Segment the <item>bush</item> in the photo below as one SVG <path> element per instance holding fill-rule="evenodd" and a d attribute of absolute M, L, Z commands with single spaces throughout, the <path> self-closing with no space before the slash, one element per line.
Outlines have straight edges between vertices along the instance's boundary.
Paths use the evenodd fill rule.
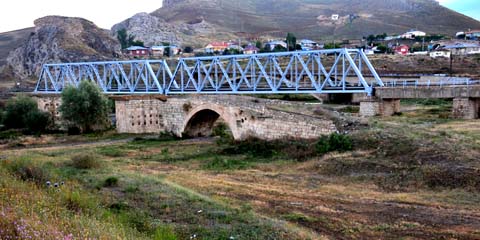
<path fill-rule="evenodd" d="M 329 136 L 324 136 L 319 139 L 316 144 L 316 149 L 318 153 L 323 154 L 334 151 L 345 152 L 343 151 L 348 151 L 353 149 L 353 144 L 351 138 L 347 135 L 340 134 L 336 133 L 334 133 Z"/>
<path fill-rule="evenodd" d="M 118 186 L 118 181 L 120 180 L 116 177 L 110 177 L 106 179 L 105 180 L 103 186 L 106 187 L 114 187 Z"/>
<path fill-rule="evenodd" d="M 50 114 L 39 110 L 36 101 L 29 97 L 25 96 L 20 96 L 16 98 L 11 100 L 7 104 L 6 110 L 3 119 L 4 126 L 8 129 L 27 129 L 31 132 L 36 133 L 44 132 L 50 123 L 51 123 Z"/>
<path fill-rule="evenodd" d="M 107 98 L 103 95 L 98 87 L 93 82 L 87 81 L 82 81 L 78 88 L 71 86 L 67 87 L 62 93 L 62 104 L 59 109 L 64 120 L 71 125 L 77 126 L 79 128 L 84 132 L 88 132 L 92 131 L 94 127 L 105 126 L 108 121 L 109 103 Z"/>
<path fill-rule="evenodd" d="M 36 111 L 31 111 L 26 117 L 26 128 L 32 133 L 40 133 L 45 132 L 47 128 L 51 123 L 51 116 L 50 114 L 46 112 Z"/>
<path fill-rule="evenodd" d="M 73 166 L 78 169 L 92 169 L 99 168 L 101 165 L 101 161 L 95 155 L 86 153 L 88 154 L 82 154 L 76 155 L 71 158 Z"/>
<path fill-rule="evenodd" d="M 18 177 L 24 181 L 30 181 L 34 182 L 38 184 L 44 184 L 51 179 L 51 173 L 48 168 L 44 166 L 40 166 L 40 165 L 28 159 L 22 159 L 15 161 L 11 162 L 7 162 L 6 168 L 14 175 Z"/>

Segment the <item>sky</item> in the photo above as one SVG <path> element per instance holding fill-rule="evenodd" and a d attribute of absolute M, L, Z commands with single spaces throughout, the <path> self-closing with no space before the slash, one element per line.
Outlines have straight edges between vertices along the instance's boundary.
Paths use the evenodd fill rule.
<path fill-rule="evenodd" d="M 65 0 L 14 0 L 4 4 L 0 16 L 0 32 L 5 32 L 34 26 L 33 21 L 38 18 L 49 15 L 57 15 L 73 17 L 81 17 L 92 21 L 98 26 L 109 30 L 113 25 L 122 21 L 140 12 L 151 12 L 161 7 L 161 0 L 83 0 L 79 1 Z M 480 0 L 438 0 L 441 4 L 459 12 L 480 20 Z"/>
<path fill-rule="evenodd" d="M 49 15 L 58 15 L 72 17 L 81 17 L 94 22 L 98 26 L 109 30 L 113 25 L 122 21 L 140 12 L 152 12 L 161 7 L 163 0 L 82 0 L 78 1 L 68 0 L 14 0 L 4 2 L 0 15 L 0 32 L 5 32 L 34 26 L 33 20 Z"/>

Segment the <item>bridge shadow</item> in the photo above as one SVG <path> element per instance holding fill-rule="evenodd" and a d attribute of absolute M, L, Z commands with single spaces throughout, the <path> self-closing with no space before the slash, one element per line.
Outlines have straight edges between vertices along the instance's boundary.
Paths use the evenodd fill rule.
<path fill-rule="evenodd" d="M 232 134 L 230 128 L 226 122 L 219 113 L 211 109 L 204 109 L 194 113 L 190 118 L 187 123 L 184 129 L 183 133 L 183 137 L 191 138 L 204 137 L 211 137 L 219 134 L 214 130 L 220 129 L 228 134 Z"/>

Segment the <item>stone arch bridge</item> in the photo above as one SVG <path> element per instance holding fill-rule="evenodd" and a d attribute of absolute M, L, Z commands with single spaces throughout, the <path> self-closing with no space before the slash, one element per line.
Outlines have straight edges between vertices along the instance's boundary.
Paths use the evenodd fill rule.
<path fill-rule="evenodd" d="M 241 140 L 251 137 L 255 137 L 269 140 L 287 138 L 312 139 L 337 131 L 334 122 L 327 117 L 319 116 L 313 116 L 291 111 L 288 109 L 295 109 L 301 104 L 277 100 L 260 99 L 252 97 L 227 95 L 195 95 L 166 97 L 162 95 L 139 95 L 117 96 L 113 95 L 109 97 L 114 99 L 116 104 L 116 128 L 119 133 L 170 133 L 179 137 L 195 137 L 210 136 L 215 124 L 219 122 L 224 122 L 236 140 Z M 56 109 L 60 104 L 60 96 L 42 95 L 37 97 L 40 109 L 59 115 Z"/>

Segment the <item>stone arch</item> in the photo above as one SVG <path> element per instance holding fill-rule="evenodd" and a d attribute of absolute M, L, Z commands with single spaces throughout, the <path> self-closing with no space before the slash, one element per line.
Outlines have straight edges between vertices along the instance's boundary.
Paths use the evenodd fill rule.
<path fill-rule="evenodd" d="M 213 129 L 215 123 L 219 118 L 223 119 L 226 124 L 232 132 L 234 139 L 239 139 L 240 135 L 235 123 L 236 123 L 235 118 L 229 111 L 228 107 L 224 107 L 213 104 L 204 104 L 196 107 L 189 111 L 187 115 L 183 124 L 182 131 L 182 135 L 195 137 L 200 136 L 208 136 Z"/>

